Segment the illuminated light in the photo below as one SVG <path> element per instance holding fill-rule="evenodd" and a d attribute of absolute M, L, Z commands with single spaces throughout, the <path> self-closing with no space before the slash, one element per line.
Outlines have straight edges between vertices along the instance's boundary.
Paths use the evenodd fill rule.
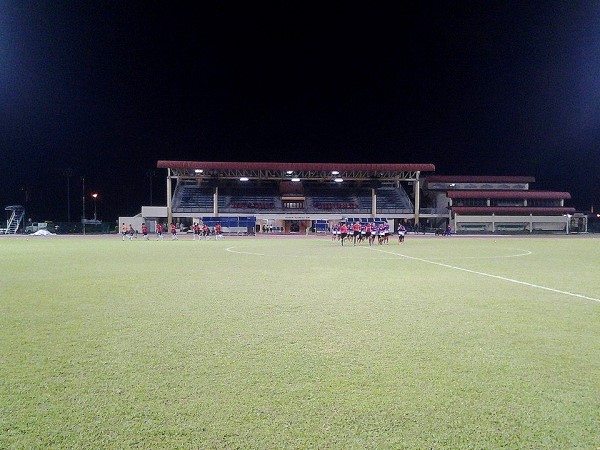
<path fill-rule="evenodd" d="M 330 173 L 333 175 L 339 175 L 339 171 L 335 171 L 335 170 Z"/>
<path fill-rule="evenodd" d="M 95 193 L 91 194 L 91 195 L 95 200 L 98 196 L 98 193 Z"/>
<path fill-rule="evenodd" d="M 200 174 L 198 173 L 203 173 L 203 170 L 201 169 L 195 169 L 195 173 Z"/>
<path fill-rule="evenodd" d="M 337 183 L 343 182 L 343 179 L 341 178 L 336 178 L 333 180 Z"/>
<path fill-rule="evenodd" d="M 249 180 L 247 177 L 241 177 L 239 180 L 243 182 L 245 182 Z"/>
<path fill-rule="evenodd" d="M 292 178 L 291 181 L 294 182 L 299 182 L 300 180 L 300 178 L 294 177 L 296 178 Z"/>
<path fill-rule="evenodd" d="M 289 170 L 285 172 L 287 173 L 285 174 L 289 175 L 293 174 L 293 171 Z"/>

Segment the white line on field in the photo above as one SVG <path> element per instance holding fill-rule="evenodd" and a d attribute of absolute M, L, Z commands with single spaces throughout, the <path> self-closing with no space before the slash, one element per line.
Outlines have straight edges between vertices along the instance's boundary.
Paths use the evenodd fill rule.
<path fill-rule="evenodd" d="M 233 250 L 234 247 L 228 247 L 230 248 L 226 248 L 226 251 L 239 254 L 244 254 L 261 256 L 265 256 L 265 255 L 261 253 L 257 253 L 240 251 Z"/>
<path fill-rule="evenodd" d="M 307 258 L 322 259 L 329 258 L 338 260 L 341 259 L 356 259 L 356 256 L 346 256 L 340 257 L 336 255 L 325 256 L 319 255 L 289 255 L 285 254 L 269 255 L 258 253 L 248 252 L 233 250 L 236 247 L 230 247 L 225 249 L 227 251 L 232 253 L 250 255 L 263 256 L 291 258 Z M 398 257 L 384 257 L 383 260 L 396 260 Z M 382 258 L 373 256 L 375 257 L 366 259 L 381 260 Z"/>
<path fill-rule="evenodd" d="M 513 249 L 522 252 L 522 253 L 507 255 L 480 256 L 464 256 L 437 258 L 429 258 L 432 260 L 443 259 L 447 260 L 448 259 L 490 259 L 507 258 L 511 258 L 531 255 L 532 253 L 531 251 L 519 249 Z"/>
<path fill-rule="evenodd" d="M 394 255 L 404 258 L 418 261 L 443 267 L 466 272 L 513 283 L 549 291 L 570 296 L 593 301 L 600 303 L 600 299 L 586 296 L 566 291 L 559 290 L 543 286 L 514 279 L 491 274 L 486 273 L 463 268 L 439 262 L 424 259 L 405 255 L 376 248 L 367 248 L 370 250 L 377 251 Z"/>

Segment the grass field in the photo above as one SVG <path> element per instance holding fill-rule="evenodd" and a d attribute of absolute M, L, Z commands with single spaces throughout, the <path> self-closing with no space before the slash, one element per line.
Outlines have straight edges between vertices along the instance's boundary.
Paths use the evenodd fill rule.
<path fill-rule="evenodd" d="M 53 448 L 175 448 L 498 449 L 600 449 L 600 238 L 417 238 L 409 235 L 404 245 L 342 247 L 327 238 L 227 238 L 221 241 L 194 242 L 187 236 L 178 241 L 122 241 L 118 238 L 0 238 L 0 448 L 20 449 Z"/>

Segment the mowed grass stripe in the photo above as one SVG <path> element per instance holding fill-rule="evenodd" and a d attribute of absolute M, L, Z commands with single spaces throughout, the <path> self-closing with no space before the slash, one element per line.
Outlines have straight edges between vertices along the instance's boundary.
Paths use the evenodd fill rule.
<path fill-rule="evenodd" d="M 547 301 L 555 294 L 413 261 L 352 247 L 344 248 L 326 239 L 243 239 L 201 242 L 142 241 L 124 242 L 104 239 L 4 240 L 0 241 L 0 356 L 0 448 L 94 447 L 127 448 L 591 448 L 598 442 L 600 374 L 599 312 L 597 302 Z M 404 244 L 384 247 L 419 257 L 467 257 L 461 266 L 511 277 L 572 283 L 543 272 L 561 266 L 589 296 L 598 296 L 595 273 L 583 269 L 598 260 L 590 241 L 570 240 L 569 245 L 541 239 L 496 243 L 485 240 L 409 240 Z M 533 251 L 530 257 L 476 260 L 470 257 L 506 254 L 516 246 Z M 228 247 L 265 256 L 230 253 Z"/>

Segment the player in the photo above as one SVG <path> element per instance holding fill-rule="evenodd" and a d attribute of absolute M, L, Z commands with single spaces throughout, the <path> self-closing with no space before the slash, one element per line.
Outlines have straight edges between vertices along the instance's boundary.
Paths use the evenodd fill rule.
<path fill-rule="evenodd" d="M 219 240 L 223 238 L 222 233 L 222 228 L 220 223 L 217 223 L 215 226 L 215 239 Z"/>
<path fill-rule="evenodd" d="M 389 237 L 391 233 L 390 234 L 389 225 L 386 221 L 383 226 L 384 235 L 383 236 L 383 243 L 387 244 L 388 242 L 389 244 Z"/>
<path fill-rule="evenodd" d="M 403 243 L 405 238 L 406 230 L 406 229 L 403 224 L 399 224 L 398 229 L 398 234 L 399 244 Z"/>
<path fill-rule="evenodd" d="M 170 227 L 172 238 L 172 240 L 178 240 L 177 233 L 177 229 L 174 223 L 171 223 L 171 227 Z"/>
<path fill-rule="evenodd" d="M 340 232 L 340 237 L 342 247 L 344 245 L 344 241 L 348 234 L 348 228 L 346 224 L 345 223 L 341 225 Z"/>
<path fill-rule="evenodd" d="M 127 234 L 127 227 L 125 223 L 123 223 L 121 229 L 122 236 L 122 240 L 124 241 Z"/>
<path fill-rule="evenodd" d="M 144 223 L 142 223 L 141 227 L 142 233 L 145 239 L 148 240 L 149 240 L 148 235 L 148 229 L 146 224 Z"/>
<path fill-rule="evenodd" d="M 367 222 L 367 223 L 365 227 L 365 238 L 368 242 L 371 247 L 372 243 L 372 226 L 370 222 Z"/>
<path fill-rule="evenodd" d="M 357 220 L 352 226 L 353 236 L 353 245 L 356 245 L 356 243 L 360 236 L 360 224 Z"/>
<path fill-rule="evenodd" d="M 135 235 L 135 231 L 131 224 L 129 226 L 129 240 L 131 241 Z"/>
<path fill-rule="evenodd" d="M 159 223 L 158 222 L 156 226 L 157 240 L 163 240 L 163 228 L 161 224 Z"/>

